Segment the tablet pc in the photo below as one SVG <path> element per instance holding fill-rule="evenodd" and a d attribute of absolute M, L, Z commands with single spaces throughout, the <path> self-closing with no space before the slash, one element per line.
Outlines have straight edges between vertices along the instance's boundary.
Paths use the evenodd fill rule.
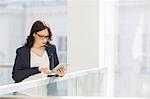
<path fill-rule="evenodd" d="M 69 64 L 59 64 L 51 71 L 55 73 L 56 73 L 56 71 L 60 68 L 64 68 L 66 71 Z"/>
<path fill-rule="evenodd" d="M 63 63 L 62 64 L 58 64 L 55 68 L 51 70 L 52 71 L 47 74 L 50 75 L 55 75 L 58 69 L 60 68 L 64 68 L 66 72 L 68 65 L 69 67 L 69 64 Z"/>

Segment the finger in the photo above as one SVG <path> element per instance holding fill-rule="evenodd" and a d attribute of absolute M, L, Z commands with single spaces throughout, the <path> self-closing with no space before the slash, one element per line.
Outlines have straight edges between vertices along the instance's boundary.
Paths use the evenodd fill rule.
<path fill-rule="evenodd" d="M 65 69 L 63 67 L 62 71 L 64 75 L 65 72 Z"/>
<path fill-rule="evenodd" d="M 47 70 L 49 70 L 49 67 L 46 67 Z"/>
<path fill-rule="evenodd" d="M 44 72 L 44 70 L 45 69 L 41 68 L 41 72 Z"/>
<path fill-rule="evenodd" d="M 40 67 L 39 68 L 40 72 L 44 72 L 44 70 L 42 66 Z"/>
<path fill-rule="evenodd" d="M 60 70 L 57 70 L 57 74 L 60 74 Z"/>
<path fill-rule="evenodd" d="M 59 70 L 58 74 L 59 76 L 63 76 L 63 72 L 60 72 Z"/>
<path fill-rule="evenodd" d="M 49 70 L 49 68 L 47 67 L 44 68 L 47 70 Z"/>
<path fill-rule="evenodd" d="M 61 68 L 60 70 L 61 74 L 63 71 Z"/>
<path fill-rule="evenodd" d="M 61 69 L 58 69 L 59 73 L 61 73 Z"/>
<path fill-rule="evenodd" d="M 61 69 L 60 67 L 60 71 L 63 72 L 64 70 L 63 66 Z"/>
<path fill-rule="evenodd" d="M 64 68 L 63 69 L 62 67 L 61 72 L 64 73 Z"/>
<path fill-rule="evenodd" d="M 65 74 L 61 73 L 60 76 L 63 76 Z"/>
<path fill-rule="evenodd" d="M 47 71 L 45 70 L 47 69 L 43 68 L 44 73 Z"/>
<path fill-rule="evenodd" d="M 49 71 L 47 67 L 43 68 L 45 69 L 45 73 L 47 73 Z"/>
<path fill-rule="evenodd" d="M 58 75 L 61 76 L 62 76 L 62 74 L 59 70 L 58 72 Z"/>
<path fill-rule="evenodd" d="M 43 67 L 42 66 L 42 71 L 45 72 L 45 68 Z"/>
<path fill-rule="evenodd" d="M 66 69 L 63 67 L 60 69 L 64 71 Z"/>
<path fill-rule="evenodd" d="M 46 67 L 43 67 L 42 70 L 42 72 L 47 73 L 47 71 L 48 71 Z"/>

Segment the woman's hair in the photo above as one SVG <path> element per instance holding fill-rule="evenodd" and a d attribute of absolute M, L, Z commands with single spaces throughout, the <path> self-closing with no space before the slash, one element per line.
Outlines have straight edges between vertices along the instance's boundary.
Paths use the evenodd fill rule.
<path fill-rule="evenodd" d="M 27 47 L 30 49 L 33 45 L 35 40 L 33 36 L 33 34 L 42 30 L 47 29 L 49 34 L 49 39 L 46 44 L 48 47 L 50 45 L 49 40 L 50 42 L 52 38 L 52 34 L 49 26 L 47 25 L 49 24 L 45 24 L 47 23 L 42 20 L 38 20 L 34 22 L 31 29 L 30 34 L 27 38 L 25 45 Z"/>

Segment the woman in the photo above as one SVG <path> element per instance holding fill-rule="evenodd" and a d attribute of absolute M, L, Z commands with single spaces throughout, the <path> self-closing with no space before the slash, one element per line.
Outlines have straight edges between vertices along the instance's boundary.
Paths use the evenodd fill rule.
<path fill-rule="evenodd" d="M 19 82 L 20 82 L 25 79 L 31 77 L 34 79 L 35 78 L 43 77 L 44 76 L 42 75 L 46 76 L 48 75 L 43 75 L 49 73 L 54 68 L 59 64 L 59 62 L 56 51 L 56 47 L 54 45 L 50 44 L 51 38 L 52 40 L 52 35 L 51 31 L 49 27 L 45 22 L 41 20 L 37 20 L 32 26 L 30 33 L 24 46 L 21 47 L 17 49 L 16 54 L 17 54 L 15 60 L 14 66 L 13 68 L 12 77 L 15 81 L 16 83 Z M 65 69 L 61 68 L 57 70 L 57 74 L 55 75 L 62 76 L 64 75 L 64 70 Z"/>

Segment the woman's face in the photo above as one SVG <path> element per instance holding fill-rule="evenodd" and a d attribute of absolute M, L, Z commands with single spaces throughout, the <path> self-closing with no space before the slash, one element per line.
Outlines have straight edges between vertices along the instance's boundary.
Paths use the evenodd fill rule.
<path fill-rule="evenodd" d="M 47 29 L 43 29 L 45 30 L 42 30 L 33 34 L 33 36 L 35 40 L 34 44 L 37 44 L 42 47 L 42 46 L 46 45 L 46 44 L 49 39 L 49 34 Z"/>

